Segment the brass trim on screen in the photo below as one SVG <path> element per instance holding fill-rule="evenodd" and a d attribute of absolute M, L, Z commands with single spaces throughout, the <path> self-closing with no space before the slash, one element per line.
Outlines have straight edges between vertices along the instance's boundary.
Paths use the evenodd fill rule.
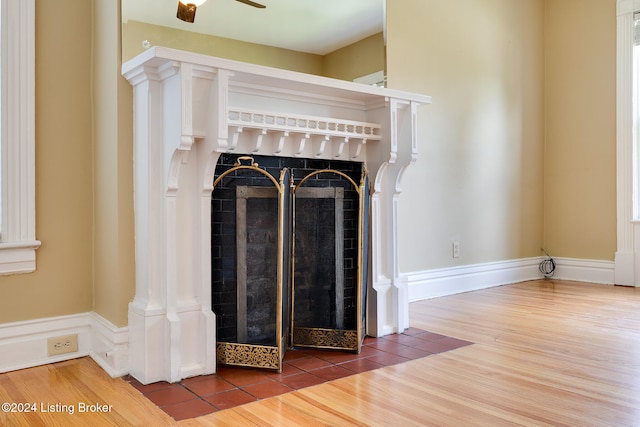
<path fill-rule="evenodd" d="M 254 367 L 270 369 L 281 371 L 281 355 L 278 347 L 224 342 L 218 342 L 216 346 L 216 354 L 218 363 L 229 365 L 240 366 Z"/>

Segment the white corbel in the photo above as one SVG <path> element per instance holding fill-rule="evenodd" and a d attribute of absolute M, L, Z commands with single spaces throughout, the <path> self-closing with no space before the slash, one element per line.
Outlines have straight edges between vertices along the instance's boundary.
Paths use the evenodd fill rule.
<path fill-rule="evenodd" d="M 303 153 L 306 145 L 310 138 L 310 134 L 309 133 L 305 133 L 300 136 L 298 140 L 297 148 L 295 149 L 294 154 L 297 156 L 301 156 Z"/>
<path fill-rule="evenodd" d="M 349 142 L 349 137 L 345 137 L 338 140 L 335 146 L 334 157 L 338 158 L 341 157 L 344 151 L 345 146 L 348 146 Z"/>
<path fill-rule="evenodd" d="M 256 130 L 254 133 L 254 143 L 253 147 L 251 151 L 254 153 L 258 153 L 261 150 L 264 139 L 264 138 L 267 134 L 267 129 L 262 129 Z"/>
<path fill-rule="evenodd" d="M 231 136 L 228 143 L 228 149 L 229 151 L 233 151 L 237 148 L 239 140 L 240 137 L 243 132 L 244 128 L 240 126 L 230 126 L 229 128 L 230 132 L 229 132 Z"/>
<path fill-rule="evenodd" d="M 276 141 L 274 149 L 274 154 L 278 154 L 282 152 L 285 146 L 286 141 L 289 136 L 289 132 L 287 131 L 282 131 L 280 132 L 276 132 L 275 137 L 275 141 Z"/>
<path fill-rule="evenodd" d="M 363 149 L 365 148 L 367 140 L 366 138 L 362 138 L 362 139 L 350 141 L 349 147 L 350 149 L 350 157 L 352 160 L 356 160 L 360 158 L 360 157 L 363 153 Z"/>
<path fill-rule="evenodd" d="M 316 137 L 314 143 L 315 141 L 314 148 L 314 156 L 320 158 L 318 157 L 322 157 L 326 149 L 327 145 L 331 140 L 331 137 L 328 135 L 321 135 L 317 137 Z"/>

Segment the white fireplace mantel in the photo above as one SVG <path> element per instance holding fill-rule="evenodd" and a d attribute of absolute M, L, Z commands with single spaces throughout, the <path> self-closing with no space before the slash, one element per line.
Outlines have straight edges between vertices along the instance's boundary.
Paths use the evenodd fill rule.
<path fill-rule="evenodd" d="M 123 74 L 134 87 L 134 164 L 136 295 L 129 308 L 130 372 L 143 384 L 162 380 L 174 382 L 187 377 L 215 372 L 216 342 L 215 316 L 211 308 L 211 194 L 216 163 L 221 153 L 347 160 L 365 163 L 371 179 L 371 276 L 368 295 L 367 333 L 376 336 L 402 331 L 408 327 L 408 294 L 399 278 L 397 228 L 397 199 L 404 170 L 417 159 L 417 107 L 431 102 L 430 97 L 249 64 L 159 47 L 154 47 L 123 65 Z"/>

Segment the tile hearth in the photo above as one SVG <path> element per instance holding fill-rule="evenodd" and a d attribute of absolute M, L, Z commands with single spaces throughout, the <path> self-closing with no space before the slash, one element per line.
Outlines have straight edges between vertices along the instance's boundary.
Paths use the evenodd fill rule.
<path fill-rule="evenodd" d="M 189 378 L 177 383 L 160 382 L 147 385 L 143 385 L 131 377 L 126 377 L 127 381 L 168 414 L 176 420 L 192 418 L 227 409 L 248 403 L 371 370 L 408 361 L 451 350 L 472 344 L 466 341 L 410 327 L 404 333 L 389 335 L 379 338 L 366 337 L 360 354 L 326 350 L 304 349 L 296 349 L 288 351 L 285 356 L 282 373 L 249 368 L 219 366 L 217 374 Z"/>

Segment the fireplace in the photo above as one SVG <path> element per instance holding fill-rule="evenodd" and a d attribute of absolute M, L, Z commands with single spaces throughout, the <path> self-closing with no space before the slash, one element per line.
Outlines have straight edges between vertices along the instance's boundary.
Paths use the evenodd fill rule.
<path fill-rule="evenodd" d="M 368 198 L 366 170 L 361 162 L 222 154 L 217 163 L 212 198 L 212 309 L 216 316 L 217 358 L 219 363 L 281 370 L 282 358 L 289 347 L 296 346 L 359 351 L 364 335 L 367 256 Z"/>
<path fill-rule="evenodd" d="M 408 327 L 407 285 L 400 279 L 397 228 L 397 207 L 403 173 L 417 158 L 417 107 L 430 102 L 430 97 L 253 65 L 159 47 L 154 47 L 123 65 L 123 74 L 134 87 L 134 165 L 136 294 L 129 307 L 130 374 L 143 383 L 171 381 L 214 372 L 220 356 L 228 363 L 234 352 L 219 355 L 218 344 L 249 345 L 276 354 L 267 360 L 280 359 L 287 345 L 356 349 L 365 333 L 376 336 L 402 331 Z M 237 162 L 240 171 L 257 175 L 233 185 L 219 201 L 216 194 L 231 176 L 220 177 Z M 232 232 L 218 223 L 214 211 L 241 225 Z M 231 209 L 225 197 L 235 200 Z M 227 295 L 215 294 L 221 288 Z"/>

